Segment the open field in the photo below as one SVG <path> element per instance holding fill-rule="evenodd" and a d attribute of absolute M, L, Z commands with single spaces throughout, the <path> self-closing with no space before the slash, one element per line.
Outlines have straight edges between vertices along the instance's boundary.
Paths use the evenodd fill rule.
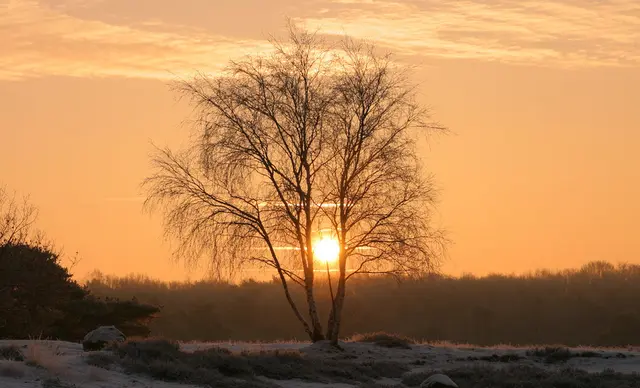
<path fill-rule="evenodd" d="M 6 388 L 31 387 L 60 388 L 86 387 L 90 388 L 107 387 L 255 387 L 259 388 L 296 387 L 318 388 L 323 387 L 417 387 L 427 376 L 438 372 L 447 374 L 461 387 L 609 387 L 613 388 L 640 387 L 640 348 L 570 348 L 550 346 L 534 347 L 514 347 L 508 346 L 480 347 L 444 343 L 432 344 L 416 344 L 407 339 L 378 335 L 369 337 L 357 336 L 342 344 L 342 352 L 323 343 L 313 344 L 304 342 L 268 343 L 229 342 L 209 343 L 175 343 L 160 339 L 128 342 L 109 350 L 85 353 L 79 343 L 33 340 L 0 340 L 0 386 Z"/>

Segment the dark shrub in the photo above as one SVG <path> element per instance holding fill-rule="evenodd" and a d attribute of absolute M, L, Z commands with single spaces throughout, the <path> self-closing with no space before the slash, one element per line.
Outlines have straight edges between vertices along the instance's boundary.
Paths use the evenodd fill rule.
<path fill-rule="evenodd" d="M 0 349 L 0 359 L 19 361 L 24 361 L 24 357 L 22 352 L 21 351 L 17 346 L 12 345 L 10 346 L 1 346 Z"/>
<path fill-rule="evenodd" d="M 415 344 L 414 340 L 407 337 L 402 336 L 395 334 L 391 334 L 383 332 L 376 332 L 374 333 L 357 334 L 351 337 L 350 341 L 356 342 L 360 342 L 373 343 L 378 346 L 389 348 L 394 348 L 411 349 L 411 344 Z"/>

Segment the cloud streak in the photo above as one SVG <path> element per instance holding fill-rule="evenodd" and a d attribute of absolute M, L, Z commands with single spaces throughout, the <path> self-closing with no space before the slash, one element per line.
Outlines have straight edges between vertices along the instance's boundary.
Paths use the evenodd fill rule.
<path fill-rule="evenodd" d="M 635 0 L 460 0 L 317 0 L 305 6 L 304 15 L 293 16 L 295 21 L 310 28 L 320 28 L 323 33 L 340 34 L 346 33 L 357 38 L 366 38 L 381 46 L 390 48 L 402 55 L 418 58 L 469 59 L 529 65 L 564 67 L 640 66 L 640 7 Z M 0 0 L 0 80 L 17 80 L 47 76 L 102 77 L 108 76 L 165 79 L 198 71 L 213 72 L 220 71 L 229 60 L 248 53 L 268 51 L 271 46 L 263 39 L 239 39 L 186 26 L 179 26 L 160 21 L 137 20 L 126 25 L 72 16 L 68 10 L 91 8 L 104 0 L 59 0 L 55 9 L 33 0 Z M 158 6 L 167 5 L 168 0 L 158 1 Z M 256 7 L 265 6 L 256 0 Z"/>
<path fill-rule="evenodd" d="M 372 40 L 407 55 L 428 57 L 477 59 L 511 63 L 569 67 L 616 66 L 640 66 L 640 3 L 634 0 L 614 0 L 602 1 L 580 0 L 481 0 L 446 1 L 438 0 L 407 0 L 400 2 L 384 0 L 332 0 L 332 11 L 297 20 L 311 28 L 320 28 L 329 33 L 346 33 L 354 37 Z"/>
<path fill-rule="evenodd" d="M 144 78 L 173 78 L 175 74 L 197 71 L 218 72 L 229 59 L 247 52 L 254 52 L 268 49 L 266 42 L 255 40 L 237 40 L 205 33 L 187 28 L 170 28 L 159 23 L 143 23 L 133 26 L 114 25 L 99 21 L 79 19 L 46 7 L 35 1 L 21 0 L 9 0 L 7 9 L 0 8 L 0 47 L 4 48 L 0 59 L 0 79 L 13 80 L 50 75 L 59 76 L 94 77 L 114 76 Z"/>

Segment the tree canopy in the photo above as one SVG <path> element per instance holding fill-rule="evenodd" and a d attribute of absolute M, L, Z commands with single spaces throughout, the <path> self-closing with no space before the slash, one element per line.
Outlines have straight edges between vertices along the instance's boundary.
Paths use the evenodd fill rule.
<path fill-rule="evenodd" d="M 73 279 L 68 268 L 62 265 L 61 256 L 34 227 L 37 216 L 37 211 L 27 198 L 18 201 L 15 195 L 11 196 L 3 188 L 0 192 L 0 338 L 18 338 L 41 337 L 75 341 L 82 339 L 86 333 L 101 325 L 116 325 L 127 335 L 145 336 L 149 334 L 148 323 L 159 311 L 159 307 L 139 303 L 135 300 L 101 299 L 91 294 L 87 288 L 80 285 Z"/>
<path fill-rule="evenodd" d="M 430 122 L 426 110 L 416 102 L 415 91 L 405 72 L 386 55 L 378 55 L 374 47 L 347 39 L 339 46 L 328 46 L 317 35 L 291 27 L 288 43 L 273 41 L 273 52 L 230 63 L 224 75 L 213 77 L 204 75 L 179 83 L 177 88 L 195 107 L 194 134 L 191 146 L 177 152 L 168 149 L 160 150 L 154 160 L 155 171 L 144 183 L 148 191 L 147 205 L 160 207 L 164 211 L 166 231 L 180 242 L 177 255 L 194 261 L 207 256 L 212 269 L 222 277 L 246 266 L 271 268 L 277 274 L 292 310 L 312 340 L 330 339 L 337 342 L 347 280 L 358 274 L 388 274 L 400 277 L 421 275 L 436 268 L 443 251 L 445 239 L 441 231 L 432 227 L 431 217 L 435 196 L 433 184 L 422 168 L 416 149 L 416 138 L 442 128 Z M 322 328 L 315 303 L 314 278 L 326 269 L 327 276 L 336 271 L 335 285 L 329 280 L 332 307 L 325 332 Z M 324 238 L 336 242 L 336 263 L 322 263 L 315 252 Z M 305 289 L 306 313 L 291 297 L 292 285 Z"/>

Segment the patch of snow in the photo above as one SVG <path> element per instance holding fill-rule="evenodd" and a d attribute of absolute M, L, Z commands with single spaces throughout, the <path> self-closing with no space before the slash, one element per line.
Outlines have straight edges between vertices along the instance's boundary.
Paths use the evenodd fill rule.
<path fill-rule="evenodd" d="M 384 348 L 371 343 L 341 342 L 344 352 L 336 352 L 324 344 L 312 344 L 308 342 L 253 343 L 249 342 L 215 342 L 205 343 L 189 342 L 180 344 L 182 349 L 189 352 L 216 347 L 226 348 L 234 352 L 282 350 L 299 351 L 312 358 L 337 358 L 352 359 L 356 362 L 364 362 L 372 360 L 401 362 L 411 367 L 411 372 L 437 373 L 442 370 L 471 365 L 487 365 L 498 368 L 514 365 L 532 365 L 549 370 L 572 367 L 592 373 L 609 369 L 623 373 L 640 373 L 640 349 L 614 349 L 574 348 L 570 350 L 577 353 L 588 350 L 599 353 L 600 357 L 573 357 L 565 363 L 546 364 L 543 359 L 526 355 L 531 348 L 506 346 L 502 347 L 488 347 L 423 344 L 413 345 L 411 349 Z M 138 375 L 128 375 L 116 369 L 108 370 L 87 365 L 87 353 L 82 351 L 82 344 L 60 341 L 18 340 L 0 340 L 0 346 L 18 346 L 27 359 L 41 367 L 30 366 L 23 362 L 0 361 L 0 388 L 40 387 L 43 379 L 56 377 L 64 382 L 87 388 L 129 387 L 144 388 L 193 388 L 197 386 L 157 381 Z M 284 381 L 268 380 L 285 388 L 322 388 L 331 387 L 352 388 L 356 385 L 314 383 L 295 380 Z M 398 379 L 382 379 L 377 382 L 391 387 L 400 383 Z M 520 359 L 500 363 L 499 356 L 517 355 Z"/>

